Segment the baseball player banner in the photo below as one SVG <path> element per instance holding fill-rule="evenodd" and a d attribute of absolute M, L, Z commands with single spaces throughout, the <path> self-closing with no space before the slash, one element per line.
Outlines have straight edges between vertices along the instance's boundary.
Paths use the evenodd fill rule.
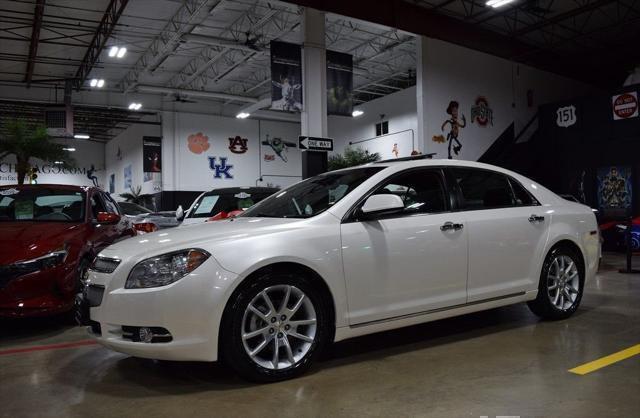
<path fill-rule="evenodd" d="M 326 53 L 326 64 L 327 68 L 326 72 L 327 88 L 327 113 L 334 115 L 352 116 L 353 107 L 353 56 L 348 54 L 327 50 Z"/>
<path fill-rule="evenodd" d="M 292 112 L 302 112 L 302 80 L 301 49 L 299 45 L 275 41 L 271 41 L 270 45 L 271 59 L 271 66 L 272 100 L 271 109 Z"/>

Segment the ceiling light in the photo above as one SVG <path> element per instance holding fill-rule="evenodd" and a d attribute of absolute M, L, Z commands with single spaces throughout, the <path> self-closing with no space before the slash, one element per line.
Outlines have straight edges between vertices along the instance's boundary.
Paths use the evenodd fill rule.
<path fill-rule="evenodd" d="M 104 79 L 99 79 L 97 82 L 97 86 L 98 88 L 102 88 L 103 87 L 105 82 Z"/>
<path fill-rule="evenodd" d="M 250 113 L 245 112 L 241 112 L 236 115 L 236 118 L 243 119 L 245 119 L 249 117 L 250 115 Z"/>
<path fill-rule="evenodd" d="M 109 51 L 108 54 L 109 57 L 115 57 L 117 55 L 119 48 L 116 46 L 112 46 Z"/>
<path fill-rule="evenodd" d="M 361 110 L 353 110 L 352 115 L 352 117 L 357 117 L 362 115 L 365 113 Z"/>
<path fill-rule="evenodd" d="M 65 164 L 61 161 L 54 161 L 54 164 L 58 165 L 63 164 Z"/>
<path fill-rule="evenodd" d="M 90 139 L 90 135 L 86 134 L 75 134 L 74 137 L 76 139 Z"/>
<path fill-rule="evenodd" d="M 71 147 L 69 148 L 63 148 L 64 151 L 73 152 L 77 151 L 76 150 L 76 148 Z"/>
<path fill-rule="evenodd" d="M 91 87 L 96 87 L 97 83 L 98 83 L 98 80 L 96 79 L 91 79 L 90 84 Z"/>
<path fill-rule="evenodd" d="M 121 47 L 118 51 L 116 56 L 118 57 L 116 58 L 121 58 L 126 54 L 127 50 L 125 47 Z"/>
<path fill-rule="evenodd" d="M 131 110 L 138 110 L 143 106 L 139 103 L 133 102 L 129 105 L 128 109 Z"/>
<path fill-rule="evenodd" d="M 496 8 L 503 6 L 510 3 L 514 1 L 515 0 L 490 0 L 486 2 L 486 5 L 491 7 Z"/>

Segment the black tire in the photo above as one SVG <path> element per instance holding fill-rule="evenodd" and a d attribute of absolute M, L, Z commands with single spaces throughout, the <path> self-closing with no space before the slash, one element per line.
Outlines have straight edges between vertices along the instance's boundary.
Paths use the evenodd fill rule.
<path fill-rule="evenodd" d="M 225 309 L 220 336 L 219 349 L 222 361 L 246 380 L 265 383 L 280 381 L 296 377 L 306 372 L 324 349 L 330 338 L 333 327 L 330 321 L 331 316 L 328 303 L 309 278 L 297 273 L 290 274 L 275 272 L 264 274 L 243 285 L 235 291 Z M 246 319 L 245 312 L 251 302 L 262 293 L 264 289 L 282 286 L 292 286 L 303 293 L 311 303 L 315 312 L 315 335 L 306 353 L 290 367 L 275 369 L 261 366 L 249 356 L 242 339 L 242 334 Z M 274 307 L 282 304 L 282 301 L 272 303 Z M 285 338 L 291 341 L 290 336 Z M 272 326 L 262 324 L 266 327 Z"/>
<path fill-rule="evenodd" d="M 83 291 L 84 283 L 84 276 L 91 263 L 91 262 L 87 257 L 81 259 L 78 265 L 74 300 L 74 304 L 69 314 L 70 314 L 71 320 L 73 324 L 83 326 L 88 325 L 89 309 L 87 304 L 82 302 L 82 298 L 80 297 Z"/>
<path fill-rule="evenodd" d="M 527 303 L 532 312 L 543 319 L 552 320 L 561 320 L 570 317 L 579 307 L 584 291 L 585 272 L 583 259 L 580 254 L 570 247 L 564 246 L 559 246 L 552 249 L 545 259 L 541 273 L 538 292 L 536 299 Z M 578 287 L 576 297 L 572 304 L 561 309 L 553 303 L 553 298 L 550 294 L 549 285 L 549 280 L 548 276 L 553 263 L 559 257 L 568 257 L 574 262 L 577 268 L 578 280 Z"/>

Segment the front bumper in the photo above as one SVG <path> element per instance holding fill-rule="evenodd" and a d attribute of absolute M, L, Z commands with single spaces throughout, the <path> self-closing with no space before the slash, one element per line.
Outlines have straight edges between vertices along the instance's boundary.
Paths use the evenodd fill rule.
<path fill-rule="evenodd" d="M 72 309 L 74 302 L 74 295 L 76 291 L 77 271 L 77 263 L 68 263 L 56 266 L 49 269 L 30 273 L 19 276 L 1 277 L 0 284 L 0 317 L 14 317 L 14 318 L 51 315 L 68 311 Z"/>
<path fill-rule="evenodd" d="M 89 334 L 101 344 L 116 351 L 139 357 L 167 360 L 192 361 L 217 361 L 218 329 L 230 284 L 234 282 L 236 275 L 222 269 L 211 256 L 205 263 L 189 275 L 168 286 L 145 289 L 124 289 L 127 275 L 135 263 L 125 261 L 110 275 L 89 270 L 88 286 L 104 286 L 101 304 L 89 308 L 90 320 Z M 151 342 L 147 343 L 133 340 L 127 330 L 140 327 L 166 330 L 171 336 L 170 342 Z"/>

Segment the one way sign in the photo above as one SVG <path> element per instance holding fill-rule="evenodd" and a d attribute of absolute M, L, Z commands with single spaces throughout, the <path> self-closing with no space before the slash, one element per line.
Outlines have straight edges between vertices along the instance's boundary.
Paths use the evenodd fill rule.
<path fill-rule="evenodd" d="M 328 138 L 322 138 L 303 136 L 299 136 L 299 145 L 300 149 L 304 150 L 327 151 L 333 151 L 333 140 Z"/>

